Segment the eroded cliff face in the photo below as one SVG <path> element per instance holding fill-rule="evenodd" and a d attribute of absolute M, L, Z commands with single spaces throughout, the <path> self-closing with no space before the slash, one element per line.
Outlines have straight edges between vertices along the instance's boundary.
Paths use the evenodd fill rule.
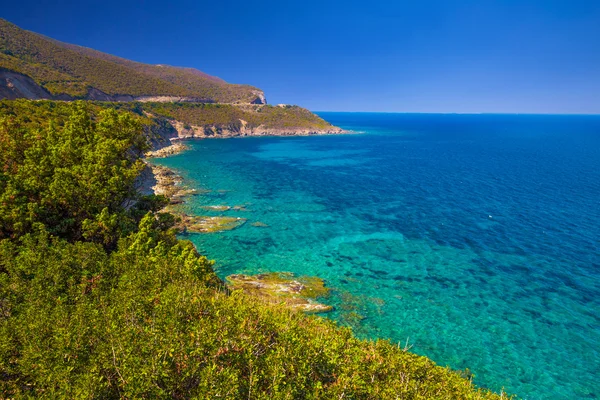
<path fill-rule="evenodd" d="M 28 76 L 4 69 L 0 69 L 0 99 L 10 99 L 8 100 L 21 99 L 40 100 L 44 99 L 69 101 L 75 98 L 64 94 L 53 95 L 34 81 L 33 79 Z M 94 88 L 90 88 L 85 100 L 110 101 L 133 101 L 133 96 L 118 96 L 118 99 Z"/>
<path fill-rule="evenodd" d="M 252 104 L 268 104 L 265 96 L 263 92 L 259 90 L 255 90 L 253 93 L 256 97 L 253 101 L 249 102 Z"/>
<path fill-rule="evenodd" d="M 347 132 L 340 128 L 332 126 L 325 129 L 307 128 L 267 128 L 261 125 L 256 127 L 250 127 L 246 121 L 241 120 L 226 127 L 210 125 L 200 126 L 186 124 L 180 121 L 159 117 L 146 112 L 146 116 L 154 119 L 154 125 L 147 127 L 146 133 L 151 143 L 153 150 L 159 150 L 168 146 L 179 140 L 190 139 L 246 137 L 251 136 L 303 136 L 333 134 L 342 134 Z"/>
<path fill-rule="evenodd" d="M 65 94 L 53 95 L 38 84 L 31 77 L 15 72 L 0 68 L 0 99 L 9 99 L 7 100 L 22 99 L 39 100 L 44 99 L 70 101 L 77 100 L 73 97 Z M 119 102 L 130 102 L 134 101 L 147 102 L 177 102 L 200 103 L 214 103 L 215 101 L 211 99 L 195 97 L 169 96 L 133 96 L 125 94 L 121 95 L 110 95 L 90 86 L 87 94 L 83 100 Z M 266 99 L 262 91 L 257 90 L 252 93 L 256 96 L 249 104 L 266 104 Z"/>
<path fill-rule="evenodd" d="M 7 99 L 12 100 L 22 98 L 37 100 L 42 99 L 53 99 L 52 95 L 36 83 L 34 80 L 27 76 L 14 72 L 0 69 L 0 99 Z"/>
<path fill-rule="evenodd" d="M 330 134 L 341 134 L 346 132 L 338 127 L 332 127 L 324 129 L 308 128 L 268 128 L 261 125 L 254 127 L 249 126 L 247 122 L 240 119 L 238 123 L 231 124 L 227 127 L 210 125 L 203 126 L 189 125 L 176 120 L 169 120 L 169 122 L 177 132 L 177 137 L 172 137 L 171 140 L 198 138 L 225 138 L 255 136 L 304 136 Z"/>

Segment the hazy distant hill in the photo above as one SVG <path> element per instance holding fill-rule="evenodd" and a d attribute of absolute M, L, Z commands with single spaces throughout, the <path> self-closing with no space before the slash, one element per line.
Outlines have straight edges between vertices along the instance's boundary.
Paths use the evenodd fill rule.
<path fill-rule="evenodd" d="M 262 91 L 251 86 L 229 84 L 222 80 L 191 68 L 184 68 L 161 65 L 152 65 L 135 62 L 87 48 L 61 42 L 20 28 L 6 20 L 0 19 L 0 99 L 28 98 L 32 99 L 49 98 L 66 100 L 79 99 L 122 101 L 143 100 L 265 104 L 266 100 Z"/>

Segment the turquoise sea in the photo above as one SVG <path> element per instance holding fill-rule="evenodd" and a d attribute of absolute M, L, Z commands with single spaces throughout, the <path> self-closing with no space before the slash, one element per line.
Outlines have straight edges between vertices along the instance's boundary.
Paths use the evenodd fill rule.
<path fill-rule="evenodd" d="M 222 233 L 185 235 L 209 258 L 215 259 L 218 274 L 288 271 L 325 278 L 333 293 L 323 301 L 335 306 L 335 312 L 325 315 L 350 327 L 362 338 L 388 338 L 455 370 L 469 368 L 478 384 L 498 391 L 502 389 L 526 399 L 600 399 L 600 116 L 468 115 L 348 113 L 320 113 L 326 120 L 358 134 L 331 136 L 222 139 L 190 141 L 190 152 L 154 162 L 176 169 L 190 186 L 205 191 L 182 206 L 186 212 L 201 215 L 228 215 L 248 218 L 248 222 L 236 230 Z M 244 206 L 221 214 L 201 208 L 213 205 Z M 257 221 L 269 226 L 252 226 Z"/>

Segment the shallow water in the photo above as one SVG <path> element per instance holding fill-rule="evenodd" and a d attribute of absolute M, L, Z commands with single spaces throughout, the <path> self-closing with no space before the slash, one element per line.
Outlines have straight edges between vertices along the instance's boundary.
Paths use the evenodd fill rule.
<path fill-rule="evenodd" d="M 249 218 L 246 224 L 232 232 L 187 235 L 203 254 L 217 260 L 216 269 L 220 276 L 241 272 L 287 271 L 323 277 L 333 289 L 331 297 L 324 300 L 337 308 L 327 316 L 352 327 L 359 337 L 386 338 L 411 345 L 414 351 L 456 369 L 470 368 L 478 384 L 531 399 L 593 399 L 600 395 L 600 116 L 461 115 L 321 113 L 330 122 L 362 134 L 318 137 L 219 139 L 189 142 L 192 151 L 156 162 L 177 169 L 191 186 L 211 192 L 191 198 L 183 207 L 187 212 L 202 215 L 229 215 Z M 200 207 L 210 205 L 245 206 L 240 210 L 212 213 Z M 252 226 L 252 222 L 263 222 L 267 227 Z"/>

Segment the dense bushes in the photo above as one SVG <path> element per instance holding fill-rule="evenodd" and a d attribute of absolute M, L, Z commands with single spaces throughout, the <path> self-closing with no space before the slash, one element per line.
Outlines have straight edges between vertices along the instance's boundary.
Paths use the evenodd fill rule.
<path fill-rule="evenodd" d="M 138 116 L 83 105 L 21 102 L 17 108 L 0 107 L 0 141 L 2 162 L 0 176 L 0 225 L 3 238 L 0 242 L 0 392 L 3 398 L 279 398 L 348 398 L 363 399 L 499 398 L 494 394 L 474 388 L 470 381 L 451 371 L 434 365 L 430 360 L 404 351 L 386 341 L 367 342 L 354 338 L 350 331 L 318 317 L 309 317 L 277 306 L 265 304 L 237 292 L 227 294 L 212 270 L 212 263 L 198 254 L 190 242 L 176 240 L 170 216 L 156 213 L 152 206 L 161 201 L 145 198 L 133 205 L 129 200 L 139 200 L 132 181 L 139 168 L 138 151 L 143 148 Z M 39 119 L 39 113 L 54 119 L 52 123 Z"/>
<path fill-rule="evenodd" d="M 17 237 L 31 231 L 36 222 L 42 223 L 50 233 L 73 240 L 85 239 L 108 243 L 114 240 L 107 236 L 117 236 L 116 229 L 125 229 L 123 225 L 131 224 L 122 214 L 127 201 L 135 196 L 133 183 L 145 165 L 138 156 L 146 148 L 146 141 L 141 132 L 141 125 L 129 114 L 119 114 L 110 108 L 99 113 L 97 122 L 92 121 L 83 104 L 77 104 L 63 126 L 52 123 L 43 128 L 29 128 L 20 116 L 0 118 L 0 165 L 4 165 L 0 177 L 0 237 Z"/>
<path fill-rule="evenodd" d="M 69 243 L 65 240 L 51 237 L 43 229 L 23 237 L 16 244 L 5 240 L 0 246 L 0 263 L 4 317 L 0 322 L 1 392 L 13 395 L 27 394 L 74 398 L 111 397 L 175 393 L 181 383 L 175 366 L 168 355 L 182 335 L 190 330 L 181 311 L 193 306 L 185 292 L 191 286 L 206 292 L 209 285 L 217 282 L 209 261 L 198 256 L 190 243 L 177 241 L 172 234 L 157 231 L 155 217 L 150 214 L 141 221 L 139 231 L 121 240 L 116 251 L 107 253 L 100 245 L 82 242 Z"/>

